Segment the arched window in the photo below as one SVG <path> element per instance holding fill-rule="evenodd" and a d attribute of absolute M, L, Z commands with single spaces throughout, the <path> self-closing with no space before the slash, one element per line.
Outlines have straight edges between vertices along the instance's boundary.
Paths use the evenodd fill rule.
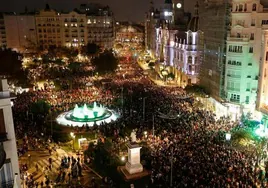
<path fill-rule="evenodd" d="M 188 44 L 191 45 L 192 45 L 192 36 L 189 36 L 189 39 Z"/>

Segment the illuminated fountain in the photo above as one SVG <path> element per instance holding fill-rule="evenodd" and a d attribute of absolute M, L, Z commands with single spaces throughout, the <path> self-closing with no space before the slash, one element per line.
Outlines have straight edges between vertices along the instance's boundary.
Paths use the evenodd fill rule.
<path fill-rule="evenodd" d="M 257 125 L 259 126 L 255 131 L 256 134 L 260 137 L 266 137 L 267 139 L 268 135 L 268 129 L 264 126 L 266 125 L 261 124 Z"/>
<path fill-rule="evenodd" d="M 92 126 L 95 124 L 99 125 L 99 124 L 103 122 L 108 123 L 117 119 L 117 116 L 114 111 L 108 109 L 101 105 L 97 105 L 96 101 L 95 103 L 94 101 L 93 105 L 89 106 L 86 104 L 80 107 L 76 104 L 74 109 L 70 111 L 60 114 L 56 119 L 56 120 L 59 124 L 64 125 L 82 126 L 87 124 L 88 126 Z"/>

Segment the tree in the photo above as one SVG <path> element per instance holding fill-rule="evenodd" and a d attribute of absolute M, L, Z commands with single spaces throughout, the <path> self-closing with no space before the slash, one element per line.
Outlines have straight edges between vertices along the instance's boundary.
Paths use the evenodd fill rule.
<path fill-rule="evenodd" d="M 12 76 L 16 76 L 17 74 L 21 74 L 23 73 L 22 66 L 22 62 L 20 59 L 20 54 L 16 53 L 18 52 L 12 51 L 11 49 L 8 49 L 4 50 L 0 50 L 0 63 L 1 61 L 0 75 Z"/>
<path fill-rule="evenodd" d="M 100 52 L 100 48 L 97 44 L 93 43 L 89 43 L 82 49 L 82 53 L 83 55 L 87 55 L 91 57 L 92 57 L 96 55 Z"/>
<path fill-rule="evenodd" d="M 95 70 L 101 74 L 109 72 L 112 72 L 116 70 L 118 65 L 118 59 L 114 56 L 113 52 L 109 50 L 106 50 L 102 53 L 97 57 L 96 57 L 92 60 L 92 64 L 95 68 Z"/>
<path fill-rule="evenodd" d="M 41 122 L 45 120 L 48 114 L 49 114 L 50 106 L 45 100 L 39 100 L 36 102 L 31 104 L 30 109 L 30 110 L 37 119 L 41 121 Z"/>

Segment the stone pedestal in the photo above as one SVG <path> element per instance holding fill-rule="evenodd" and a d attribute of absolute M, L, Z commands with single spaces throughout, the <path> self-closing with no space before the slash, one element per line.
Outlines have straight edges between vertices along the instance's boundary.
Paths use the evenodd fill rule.
<path fill-rule="evenodd" d="M 137 144 L 129 143 L 127 144 L 128 150 L 128 161 L 125 166 L 126 170 L 131 174 L 139 173 L 143 171 L 143 167 L 140 162 L 140 151 L 141 147 Z"/>

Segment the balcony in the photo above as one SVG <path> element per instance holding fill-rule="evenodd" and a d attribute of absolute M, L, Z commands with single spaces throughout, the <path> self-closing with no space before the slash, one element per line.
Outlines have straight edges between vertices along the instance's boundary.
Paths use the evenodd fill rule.
<path fill-rule="evenodd" d="M 227 74 L 228 77 L 235 78 L 241 78 L 241 75 L 235 75 Z"/>
<path fill-rule="evenodd" d="M 227 41 L 234 42 L 249 42 L 249 37 L 246 36 L 246 35 L 238 37 L 239 36 L 233 36 L 229 35 L 227 38 Z"/>
<path fill-rule="evenodd" d="M 240 92 L 240 88 L 235 88 L 227 87 L 227 90 L 232 91 Z"/>
<path fill-rule="evenodd" d="M 240 101 L 241 100 L 237 99 L 230 98 L 230 101 L 236 103 L 240 103 Z"/>

